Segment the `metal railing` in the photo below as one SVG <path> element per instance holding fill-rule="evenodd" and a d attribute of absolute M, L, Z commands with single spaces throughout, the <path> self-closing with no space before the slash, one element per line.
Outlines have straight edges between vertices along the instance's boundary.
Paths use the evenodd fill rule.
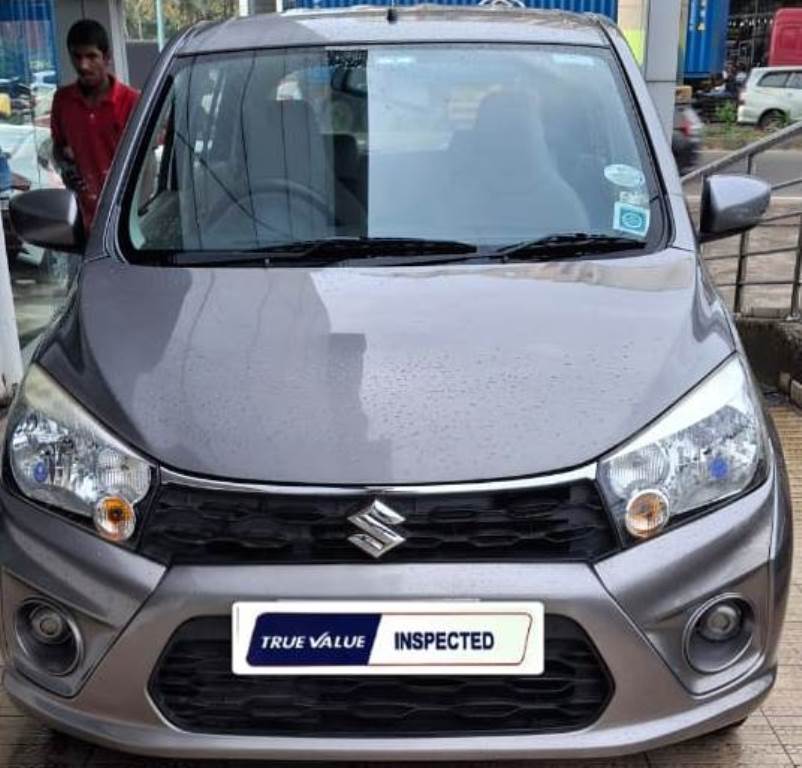
<path fill-rule="evenodd" d="M 771 307 L 759 308 L 766 313 L 784 314 L 787 319 L 800 320 L 799 300 L 802 275 L 802 199 L 791 212 L 769 213 L 763 217 L 758 227 L 762 227 L 796 219 L 797 236 L 794 245 L 752 249 L 751 244 L 755 239 L 753 230 L 740 234 L 738 253 L 706 254 L 707 246 L 702 250 L 705 260 L 711 262 L 727 260 L 738 260 L 734 282 L 716 282 L 719 288 L 734 288 L 733 310 L 737 314 L 751 314 L 744 311 L 744 289 L 751 287 L 791 287 L 791 297 L 785 313 L 783 307 Z M 802 136 L 802 121 L 748 145 L 717 160 L 693 170 L 681 179 L 688 195 L 688 186 L 698 182 L 701 187 L 707 177 L 745 163 L 747 174 L 755 176 L 757 158 L 766 151 L 783 145 Z M 792 279 L 771 279 L 749 280 L 747 269 L 748 260 L 791 252 L 796 252 Z M 772 193 L 802 184 L 802 177 L 772 184 Z"/>

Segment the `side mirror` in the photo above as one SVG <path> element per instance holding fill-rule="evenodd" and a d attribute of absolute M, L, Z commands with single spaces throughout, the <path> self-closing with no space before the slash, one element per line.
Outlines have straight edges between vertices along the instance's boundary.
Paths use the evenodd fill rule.
<path fill-rule="evenodd" d="M 714 175 L 705 180 L 701 201 L 701 213 L 699 235 L 702 243 L 744 232 L 759 224 L 770 202 L 771 188 L 769 184 L 752 176 L 738 175 Z"/>
<path fill-rule="evenodd" d="M 22 193 L 10 199 L 9 206 L 11 223 L 18 237 L 31 244 L 60 251 L 82 253 L 84 249 L 86 240 L 82 220 L 76 199 L 71 191 L 64 189 L 41 189 Z"/>

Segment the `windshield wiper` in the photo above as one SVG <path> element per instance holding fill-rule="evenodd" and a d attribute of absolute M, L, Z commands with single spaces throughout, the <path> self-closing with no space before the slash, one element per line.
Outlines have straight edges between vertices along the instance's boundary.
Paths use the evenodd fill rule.
<path fill-rule="evenodd" d="M 539 260 L 563 258 L 567 255 L 573 256 L 641 249 L 646 245 L 645 241 L 604 234 L 591 234 L 583 232 L 575 232 L 552 235 L 503 247 L 493 252 L 492 256 L 500 256 L 506 259 L 512 258 L 533 257 Z"/>
<path fill-rule="evenodd" d="M 393 263 L 414 263 L 458 261 L 478 253 L 478 246 L 466 242 L 419 238 L 393 237 L 333 237 L 313 240 L 288 242 L 251 249 L 227 251 L 198 251 L 174 253 L 173 264 L 186 266 L 197 265 L 212 266 L 272 265 L 295 264 L 309 266 L 331 265 L 369 260 L 378 263 L 387 260 Z"/>
<path fill-rule="evenodd" d="M 150 258 L 175 266 L 268 266 L 275 265 L 322 266 L 356 265 L 369 261 L 373 266 L 392 265 L 429 265 L 454 263 L 476 260 L 508 260 L 515 258 L 544 260 L 645 248 L 644 241 L 608 235 L 578 232 L 553 235 L 496 249 L 492 249 L 461 241 L 406 237 L 361 237 L 341 236 L 301 241 L 283 242 L 251 249 L 163 252 L 153 252 Z"/>

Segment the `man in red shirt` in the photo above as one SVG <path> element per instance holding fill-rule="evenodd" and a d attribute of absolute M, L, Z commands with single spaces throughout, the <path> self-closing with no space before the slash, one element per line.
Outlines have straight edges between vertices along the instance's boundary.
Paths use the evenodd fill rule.
<path fill-rule="evenodd" d="M 76 192 L 86 231 L 91 227 L 100 193 L 122 133 L 139 97 L 139 92 L 119 82 L 109 73 L 110 59 L 108 36 L 103 26 L 95 20 L 85 19 L 75 23 L 68 32 L 67 46 L 78 77 L 76 83 L 58 89 L 54 97 L 51 114 L 51 129 L 54 151 L 54 158 L 67 186 Z"/>

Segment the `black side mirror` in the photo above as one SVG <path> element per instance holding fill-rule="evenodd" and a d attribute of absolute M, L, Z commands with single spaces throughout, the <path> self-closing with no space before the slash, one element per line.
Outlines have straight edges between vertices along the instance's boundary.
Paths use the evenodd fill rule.
<path fill-rule="evenodd" d="M 759 178 L 742 175 L 714 175 L 706 179 L 703 187 L 701 203 L 701 217 L 699 235 L 702 243 L 744 232 L 759 224 L 770 203 L 771 193 L 771 186 Z"/>
<path fill-rule="evenodd" d="M 20 194 L 10 199 L 9 207 L 11 223 L 18 237 L 31 244 L 60 251 L 82 253 L 84 249 L 86 240 L 82 219 L 75 196 L 71 191 L 64 189 L 40 189 Z"/>

